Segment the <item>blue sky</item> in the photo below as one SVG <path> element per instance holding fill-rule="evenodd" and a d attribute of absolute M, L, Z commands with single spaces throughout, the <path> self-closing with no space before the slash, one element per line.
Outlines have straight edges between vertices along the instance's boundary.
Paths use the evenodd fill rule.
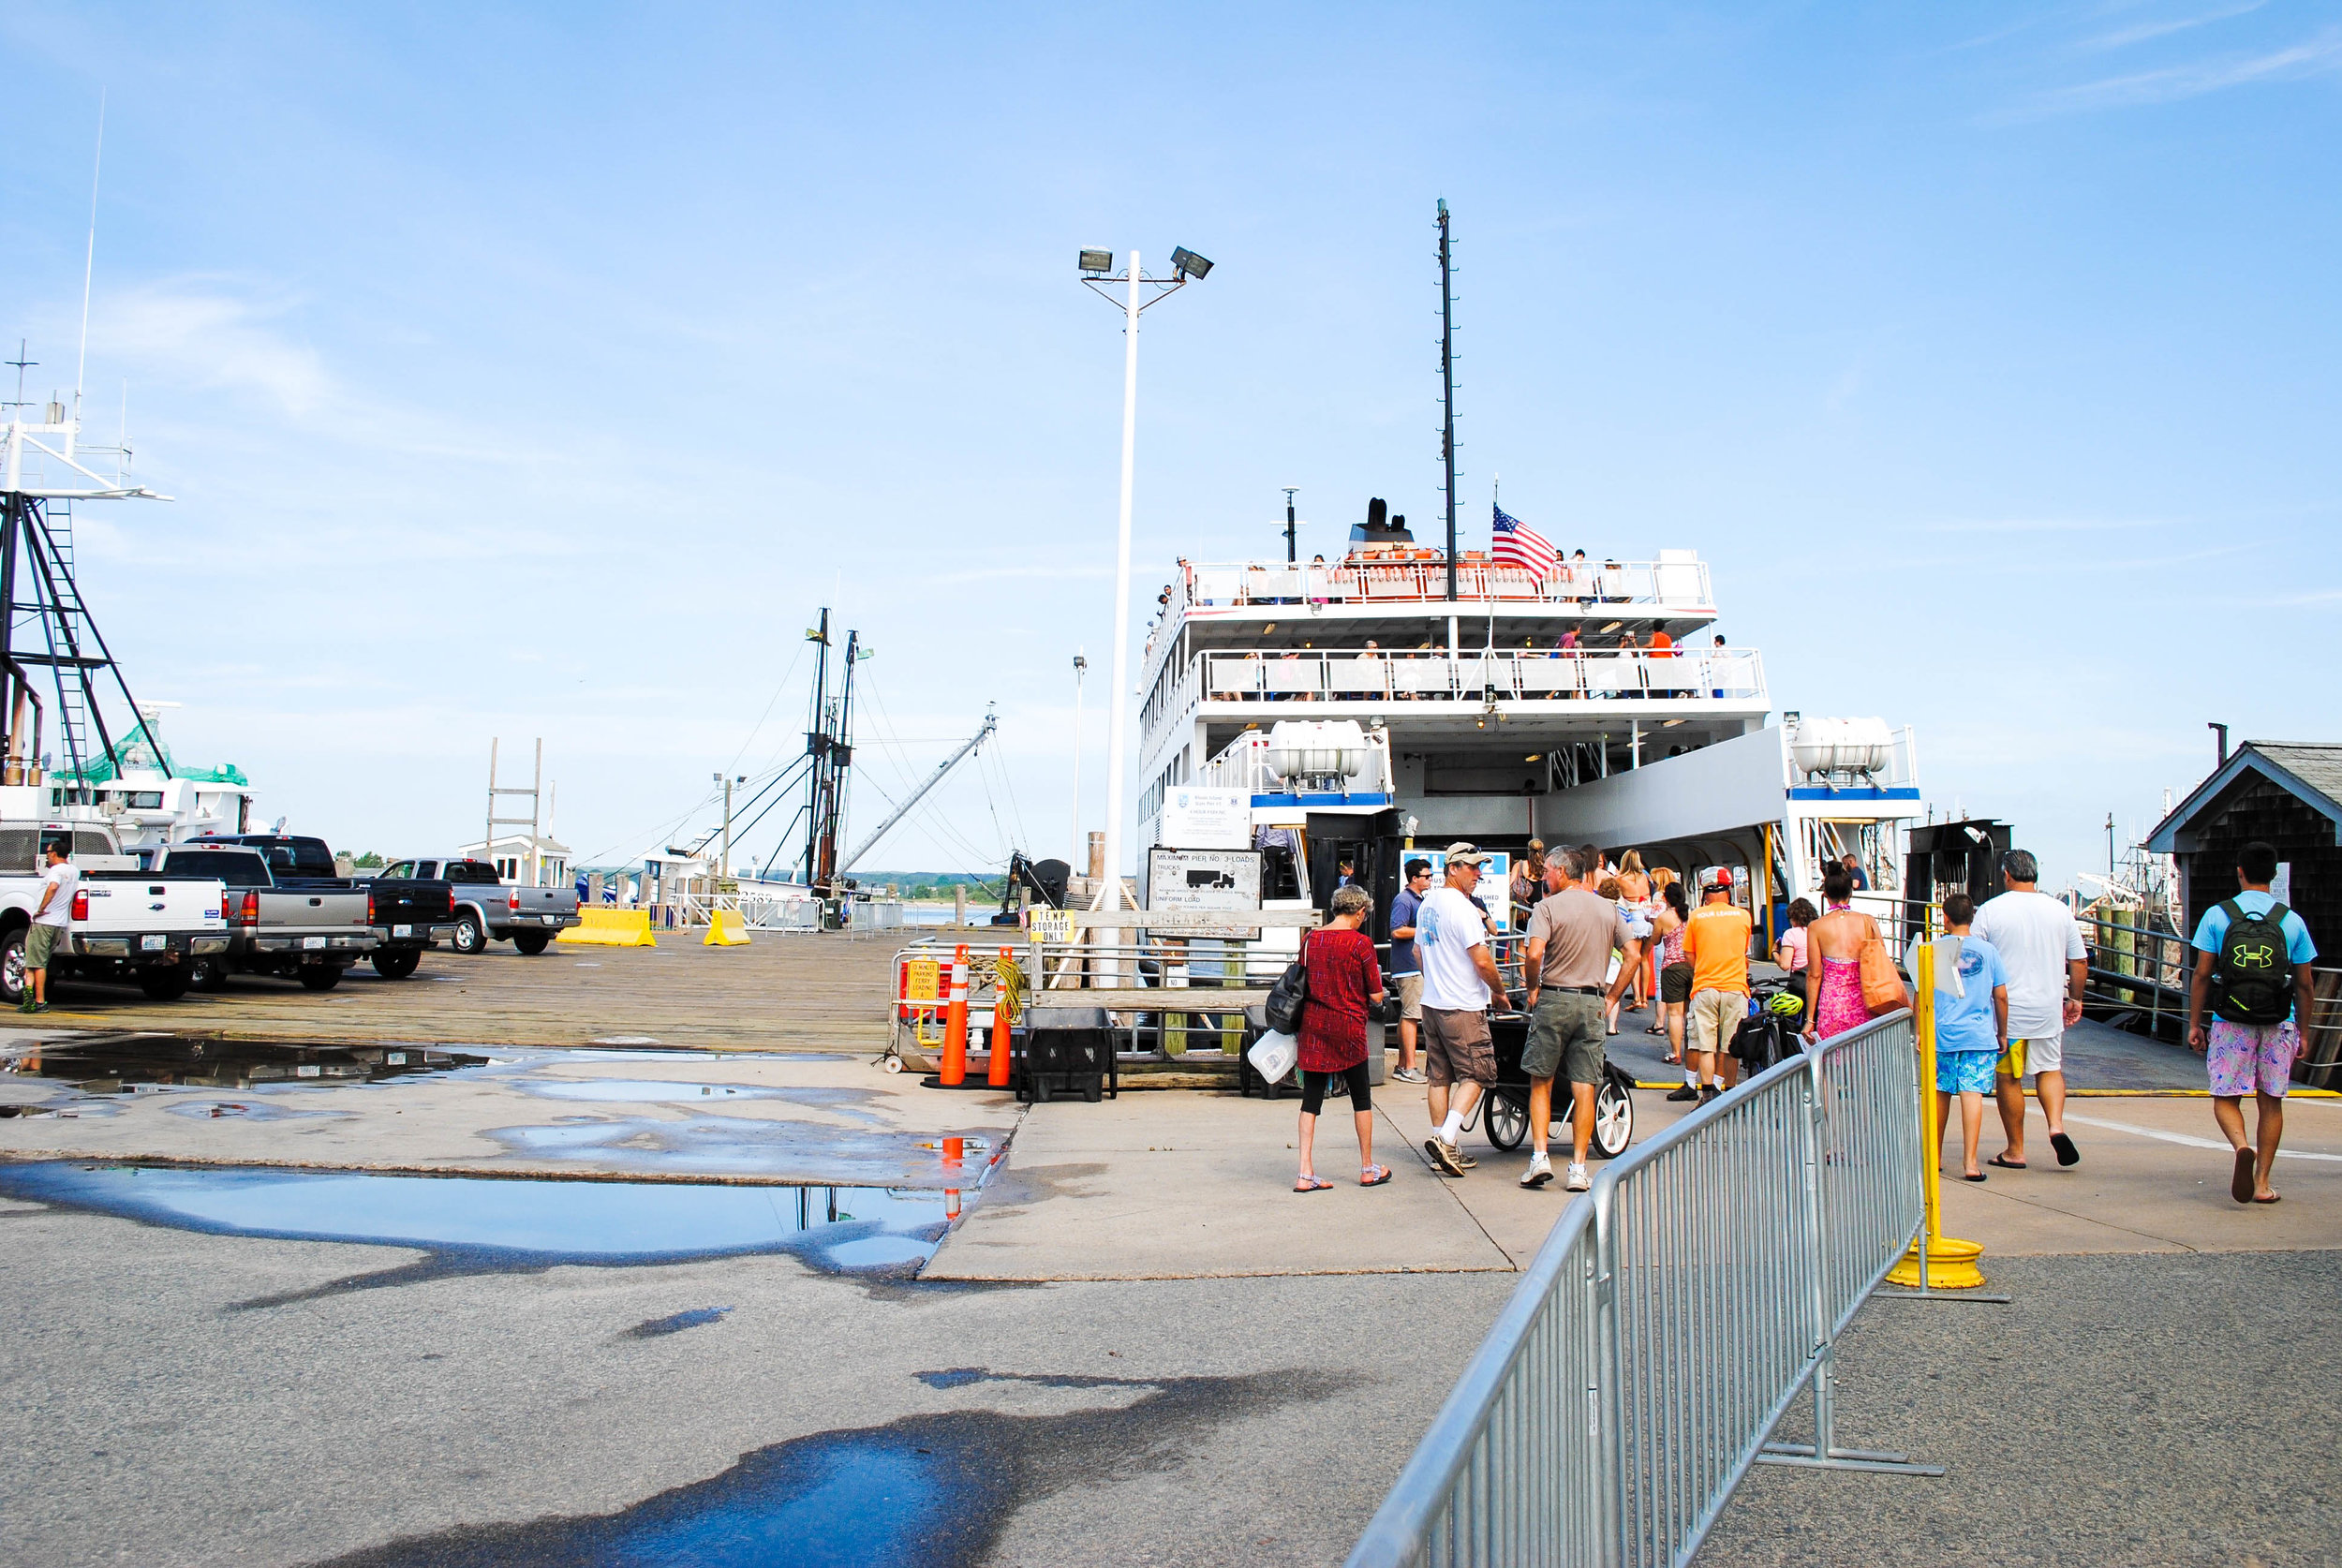
<path fill-rule="evenodd" d="M 801 629 L 824 601 L 874 645 L 863 760 L 891 794 L 1000 703 L 1002 743 L 874 864 L 972 868 L 1011 841 L 1060 853 L 1070 834 L 1071 654 L 1106 667 L 1121 348 L 1115 316 L 1071 276 L 1078 244 L 1202 251 L 1219 269 L 1149 317 L 1143 343 L 1136 557 L 1142 607 L 1172 559 L 1270 552 L 1287 484 L 1328 543 L 1374 494 L 1420 521 L 1437 510 L 1432 200 L 1457 212 L 1466 514 L 1480 527 L 1496 472 L 1510 512 L 1598 553 L 1693 546 L 1712 560 L 1727 635 L 1763 651 L 1778 705 L 1916 724 L 1931 797 L 2015 821 L 2057 880 L 2102 862 L 2105 814 L 2141 830 L 2210 765 L 2209 718 L 2253 737 L 2342 739 L 2325 646 L 2336 629 L 2342 341 L 2335 279 L 2342 6 L 2202 2 L 2010 7 L 1670 6 L 699 8 L 16 6 L 0 22 L 11 91 L 0 336 L 32 340 L 31 393 L 69 383 L 98 95 L 108 116 L 89 382 L 94 411 L 127 403 L 139 473 L 177 502 L 83 511 L 84 584 L 104 627 L 186 761 L 240 762 L 295 825 L 351 847 L 413 851 L 476 833 L 489 738 L 545 739 L 564 839 L 604 860 L 709 820 L 710 774 L 785 761 L 802 719 Z M 1084 783 L 1093 827 L 1104 793 L 1103 677 L 1091 679 Z"/>

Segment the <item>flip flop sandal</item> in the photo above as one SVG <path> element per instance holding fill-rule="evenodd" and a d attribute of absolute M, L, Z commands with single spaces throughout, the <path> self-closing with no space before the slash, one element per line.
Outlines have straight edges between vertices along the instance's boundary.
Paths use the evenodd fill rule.
<path fill-rule="evenodd" d="M 2248 1147 L 2236 1151 L 2231 1189 L 2231 1197 L 2238 1205 L 2248 1204 L 2254 1200 L 2256 1186 L 2256 1152 Z"/>
<path fill-rule="evenodd" d="M 1331 1190 L 1335 1184 L 1328 1180 L 1312 1177 L 1298 1179 L 1293 1190 L 1296 1193 L 1305 1193 Z"/>
<path fill-rule="evenodd" d="M 1369 1166 L 1361 1174 L 1359 1185 L 1363 1187 L 1370 1187 L 1384 1184 L 1391 1180 L 1393 1173 L 1388 1167 L 1377 1164 Z M 1371 1176 L 1368 1172 L 1373 1173 Z"/>
<path fill-rule="evenodd" d="M 2010 1161 L 1999 1155 L 1995 1155 L 1985 1162 L 1991 1165 L 2001 1168 L 2014 1170 L 2023 1170 L 2028 1168 L 2026 1162 Z"/>
<path fill-rule="evenodd" d="M 2273 1192 L 2264 1197 L 2257 1195 L 2252 1199 L 2253 1204 L 2273 1205 L 2279 1202 L 2282 1195 Z"/>
<path fill-rule="evenodd" d="M 2079 1162 L 2080 1157 L 2078 1149 L 2069 1136 L 2061 1132 L 2050 1134 L 2050 1139 L 2059 1165 L 2063 1167 L 2069 1167 Z"/>
<path fill-rule="evenodd" d="M 1963 1173 L 1962 1179 L 1968 1182 L 1977 1183 L 1983 1183 L 1989 1178 L 1983 1173 L 1970 1174 Z"/>

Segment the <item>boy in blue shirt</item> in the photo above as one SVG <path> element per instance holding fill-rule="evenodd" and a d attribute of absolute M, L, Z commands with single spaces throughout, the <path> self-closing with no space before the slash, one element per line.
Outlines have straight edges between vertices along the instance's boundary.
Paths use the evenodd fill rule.
<path fill-rule="evenodd" d="M 1979 1183 L 1987 1179 L 1978 1164 L 1984 1094 L 1993 1091 L 1995 1064 L 2007 1046 L 2008 1003 L 2006 969 L 2002 956 L 1993 944 L 1969 933 L 1977 907 L 1966 894 L 1952 894 L 1942 905 L 1947 935 L 1961 939 L 1956 969 L 1960 989 L 1955 994 L 1951 975 L 1939 967 L 1934 995 L 1936 1044 L 1936 1085 L 1939 1096 L 1938 1150 L 1947 1129 L 1955 1094 L 1961 1107 L 1964 1137 L 1964 1180 Z"/>
<path fill-rule="evenodd" d="M 2290 1004 L 2286 1015 L 2257 1022 L 2224 1015 L 2237 1011 L 2235 990 L 2244 977 L 2222 973 L 2230 991 L 2206 1028 L 2205 1015 L 2214 980 L 2231 925 L 2231 908 L 2244 917 L 2268 914 L 2278 906 L 2271 889 L 2277 865 L 2276 851 L 2264 841 L 2245 844 L 2237 857 L 2238 894 L 2205 912 L 2191 941 L 2198 954 L 2190 992 L 2188 1043 L 2205 1054 L 2216 1123 L 2234 1151 L 2231 1193 L 2237 1203 L 2275 1204 L 2279 1198 L 2269 1180 L 2283 1126 L 2283 1104 L 2293 1063 L 2305 1047 L 2300 1023 L 2311 1017 L 2315 947 L 2300 916 L 2287 910 L 2278 924 L 2286 952 L 2266 954 L 2267 968 L 2253 989 L 2284 1001 L 2279 982 L 2290 979 Z M 2259 1110 L 2257 1148 L 2246 1136 L 2241 1100 L 2247 1092 L 2256 1095 Z"/>

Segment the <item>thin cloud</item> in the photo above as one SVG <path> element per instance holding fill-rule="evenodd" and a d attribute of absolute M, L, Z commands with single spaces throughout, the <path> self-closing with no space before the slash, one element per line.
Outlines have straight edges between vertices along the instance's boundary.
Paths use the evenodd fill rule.
<path fill-rule="evenodd" d="M 2169 519 L 2046 518 L 2009 518 L 2004 519 L 1954 520 L 1919 525 L 1917 532 L 1934 534 L 2032 534 L 2135 530 L 2170 526 Z"/>
<path fill-rule="evenodd" d="M 2112 51 L 2247 14 L 2263 8 L 2267 0 L 2247 0 L 2245 4 L 2233 5 L 2191 16 L 2140 22 L 2083 40 L 2078 47 L 2089 51 Z"/>
<path fill-rule="evenodd" d="M 2330 28 L 2297 44 L 2260 54 L 2193 61 L 2180 66 L 2107 79 L 2042 93 L 2004 119 L 2026 120 L 2174 102 L 2236 88 L 2306 80 L 2342 69 L 2342 28 Z"/>

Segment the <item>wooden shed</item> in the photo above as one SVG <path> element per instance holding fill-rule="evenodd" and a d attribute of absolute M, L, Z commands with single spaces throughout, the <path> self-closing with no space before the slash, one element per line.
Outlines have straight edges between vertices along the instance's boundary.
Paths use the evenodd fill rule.
<path fill-rule="evenodd" d="M 2265 840 L 2278 852 L 2280 897 L 2305 922 L 2318 951 L 2320 1007 L 2308 1058 L 2297 1074 L 2318 1084 L 2333 1076 L 2342 1050 L 2342 744 L 2247 741 L 2191 791 L 2146 838 L 2146 850 L 2172 855 L 2179 865 L 2186 931 L 2192 932 L 2205 911 L 2236 891 L 2236 854 L 2247 842 Z"/>

